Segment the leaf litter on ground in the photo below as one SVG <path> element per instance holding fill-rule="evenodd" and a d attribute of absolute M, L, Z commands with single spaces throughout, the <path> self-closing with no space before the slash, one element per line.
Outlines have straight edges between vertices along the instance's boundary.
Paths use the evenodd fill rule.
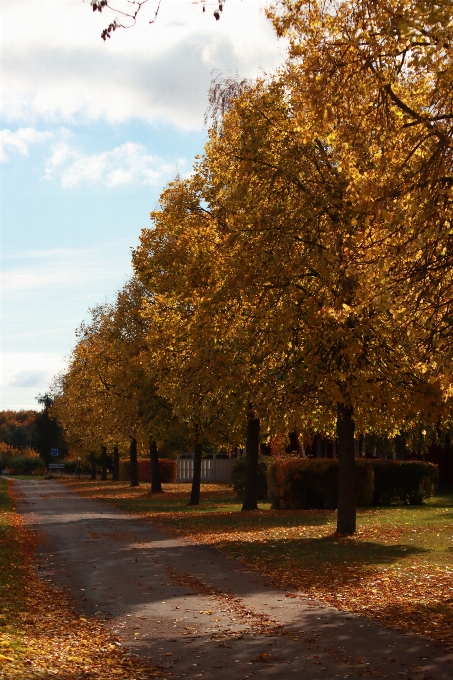
<path fill-rule="evenodd" d="M 66 680 L 112 680 L 116 678 L 123 680 L 142 680 L 170 676 L 159 668 L 128 653 L 118 637 L 110 633 L 103 622 L 92 617 L 79 616 L 75 612 L 67 595 L 59 589 L 43 580 L 38 573 L 34 556 L 37 539 L 36 534 L 25 527 L 22 518 L 15 512 L 10 500 L 5 495 L 6 484 L 2 479 L 0 491 L 2 495 L 0 506 L 0 546 L 2 582 L 2 594 L 0 606 L 0 678 L 36 680 L 60 677 Z"/>
<path fill-rule="evenodd" d="M 360 509 L 358 515 L 358 531 L 353 537 L 340 538 L 335 535 L 336 515 L 334 511 L 291 511 L 271 510 L 268 505 L 262 504 L 263 509 L 252 513 L 239 513 L 240 505 L 232 490 L 225 485 L 202 484 L 202 504 L 194 509 L 187 506 L 188 490 L 180 484 L 163 485 L 166 493 L 152 496 L 144 486 L 132 488 L 125 483 L 100 482 L 65 482 L 72 488 L 88 496 L 111 502 L 123 510 L 138 514 L 158 524 L 163 530 L 196 542 L 214 546 L 263 576 L 271 583 L 287 590 L 289 596 L 298 596 L 331 605 L 343 611 L 354 612 L 379 621 L 389 627 L 424 635 L 443 644 L 453 645 L 453 528 L 452 519 L 453 495 L 437 497 L 424 506 Z"/>

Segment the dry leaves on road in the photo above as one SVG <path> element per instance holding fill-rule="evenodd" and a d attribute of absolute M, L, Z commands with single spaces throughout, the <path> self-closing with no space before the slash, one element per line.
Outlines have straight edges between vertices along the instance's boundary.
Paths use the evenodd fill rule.
<path fill-rule="evenodd" d="M 409 630 L 453 645 L 453 562 L 449 565 L 435 566 L 425 559 L 424 552 L 407 556 L 408 564 L 398 559 L 407 550 L 401 542 L 402 532 L 401 527 L 379 531 L 379 543 L 395 551 L 395 557 L 386 564 L 377 564 L 354 561 L 355 550 L 372 543 L 373 529 L 359 529 L 355 537 L 339 539 L 333 535 L 334 523 L 319 526 L 221 531 L 211 531 L 209 519 L 205 514 L 203 522 L 185 522 L 183 527 L 168 521 L 172 518 L 159 515 L 161 527 L 199 543 L 213 545 L 266 577 L 273 585 L 287 589 L 290 595 L 299 594 L 346 611 L 355 612 L 380 621 L 392 628 Z M 323 560 L 321 556 L 336 553 L 333 560 Z M 339 554 L 346 559 L 338 559 Z"/>
<path fill-rule="evenodd" d="M 339 540 L 334 536 L 336 516 L 334 511 L 283 511 L 263 510 L 252 513 L 241 513 L 234 492 L 225 485 L 202 484 L 202 505 L 197 508 L 187 508 L 188 485 L 164 484 L 165 493 L 152 497 L 146 487 L 132 488 L 125 483 L 66 481 L 67 485 L 82 494 L 115 504 L 122 509 L 146 518 L 172 534 L 217 547 L 288 592 L 332 605 L 341 610 L 354 612 L 382 622 L 387 626 L 420 634 L 453 645 L 453 536 L 451 498 L 439 499 L 438 506 L 398 507 L 364 510 L 359 512 L 357 535 Z"/>
<path fill-rule="evenodd" d="M 32 559 L 35 546 L 34 536 L 24 526 L 21 517 L 13 512 L 9 519 L 20 549 L 16 554 L 15 575 L 22 587 L 20 592 L 12 587 L 9 597 L 3 593 L 1 603 L 0 626 L 0 677 L 12 680 L 29 680 L 58 677 L 68 680 L 112 680 L 116 678 L 123 680 L 141 680 L 171 676 L 151 664 L 147 664 L 128 654 L 126 649 L 122 648 L 118 638 L 110 634 L 103 623 L 95 619 L 82 617 L 75 614 L 67 597 L 58 589 L 44 582 L 38 575 Z"/>

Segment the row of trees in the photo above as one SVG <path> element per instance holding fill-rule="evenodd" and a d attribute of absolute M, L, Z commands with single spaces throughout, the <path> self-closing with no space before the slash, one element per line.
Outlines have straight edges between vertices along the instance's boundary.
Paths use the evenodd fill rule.
<path fill-rule="evenodd" d="M 356 531 L 354 433 L 392 435 L 422 423 L 441 423 L 449 420 L 451 395 L 453 218 L 452 213 L 452 3 L 415 0 L 308 2 L 283 0 L 267 12 L 278 33 L 287 37 L 290 47 L 288 62 L 275 76 L 251 82 L 217 81 L 211 89 L 211 127 L 205 151 L 188 179 L 177 178 L 165 189 L 133 256 L 135 277 L 120 293 L 114 305 L 95 309 L 90 324 L 83 326 L 67 373 L 60 378 L 55 410 L 73 439 L 91 446 L 93 441 L 117 443 L 120 438 L 194 438 L 196 461 L 201 457 L 202 440 L 233 444 L 246 440 L 247 466 L 243 509 L 256 509 L 256 479 L 260 436 L 283 431 L 318 432 L 338 437 L 340 468 L 339 534 Z"/>

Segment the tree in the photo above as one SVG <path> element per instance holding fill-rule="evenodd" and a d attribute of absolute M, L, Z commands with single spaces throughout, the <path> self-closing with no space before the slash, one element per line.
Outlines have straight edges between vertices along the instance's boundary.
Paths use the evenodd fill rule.
<path fill-rule="evenodd" d="M 200 475 L 203 440 L 220 445 L 234 444 L 242 440 L 247 402 L 243 393 L 254 389 L 247 381 L 242 362 L 235 364 L 230 361 L 228 342 L 234 342 L 234 329 L 228 341 L 216 342 L 222 322 L 221 314 L 212 315 L 212 309 L 201 303 L 209 298 L 218 285 L 217 276 L 219 269 L 216 226 L 200 206 L 202 199 L 202 186 L 197 175 L 193 182 L 173 181 L 161 197 L 160 208 L 151 214 L 155 228 L 143 232 L 140 245 L 134 253 L 134 265 L 136 273 L 152 302 L 146 312 L 149 321 L 148 342 L 150 364 L 155 372 L 157 389 L 172 405 L 177 418 L 190 423 L 194 442 L 194 474 L 190 504 L 198 504 L 200 492 Z M 256 508 L 256 501 L 244 504 L 249 509 Z M 249 466 L 249 473 L 256 477 L 257 470 Z"/>
<path fill-rule="evenodd" d="M 3 442 L 13 447 L 28 447 L 33 448 L 36 443 L 36 422 L 37 412 L 33 410 L 9 411 L 0 411 L 0 442 Z"/>
<path fill-rule="evenodd" d="M 37 450 L 48 465 L 52 460 L 51 453 L 51 449 L 55 448 L 58 449 L 60 458 L 66 456 L 68 452 L 68 446 L 65 440 L 64 433 L 62 428 L 53 416 L 52 411 L 54 400 L 50 394 L 46 393 L 37 397 L 38 404 L 44 408 L 36 415 L 36 428 Z"/>
<path fill-rule="evenodd" d="M 310 101 L 306 120 L 294 113 L 302 98 L 289 70 L 276 80 L 244 88 L 231 102 L 218 127 L 212 130 L 208 145 L 190 180 L 174 182 L 163 194 L 160 211 L 153 212 L 154 229 L 144 233 L 134 259 L 137 274 L 160 301 L 153 308 L 170 334 L 163 345 L 161 361 L 173 367 L 176 385 L 184 372 L 197 379 L 184 385 L 182 399 L 193 403 L 194 395 L 220 395 L 225 405 L 235 404 L 234 395 L 240 393 L 237 412 L 259 413 L 275 431 L 295 429 L 335 433 L 339 436 L 340 474 L 339 534 L 355 531 L 354 430 L 389 432 L 419 417 L 434 418 L 441 400 L 439 386 L 429 382 L 423 362 L 425 347 L 416 337 L 410 337 L 397 312 L 401 307 L 401 292 L 391 275 L 392 233 L 387 220 L 373 223 L 363 217 L 352 192 L 354 172 L 346 163 L 343 146 L 312 135 Z M 365 143 L 355 151 L 364 163 L 370 154 Z"/>
<path fill-rule="evenodd" d="M 146 336 L 148 323 L 140 311 L 146 292 L 137 280 L 131 280 L 118 294 L 114 304 L 99 306 L 91 310 L 90 322 L 82 324 L 78 332 L 78 342 L 73 352 L 67 371 L 58 378 L 54 387 L 55 397 L 54 411 L 67 432 L 73 446 L 84 452 L 97 448 L 113 447 L 116 456 L 120 447 L 131 452 L 133 464 L 131 470 L 134 476 L 137 447 L 148 447 L 151 435 L 157 441 L 170 439 L 174 430 L 179 435 L 184 428 L 173 416 L 170 404 L 158 395 L 147 360 L 147 347 Z M 114 463 L 115 477 L 118 477 L 118 465 Z"/>
<path fill-rule="evenodd" d="M 369 160 L 369 138 L 357 135 L 352 164 L 350 151 L 332 135 L 326 143 L 321 135 L 313 134 L 312 101 L 300 91 L 301 78 L 295 79 L 292 67 L 282 74 L 281 80 L 245 92 L 231 108 L 206 154 L 209 168 L 204 175 L 216 197 L 218 223 L 238 249 L 229 270 L 241 273 L 240 281 L 249 284 L 250 291 L 238 289 L 243 301 L 260 299 L 252 317 L 259 322 L 250 337 L 269 346 L 275 366 L 271 387 L 288 402 L 274 409 L 276 414 L 293 414 L 293 420 L 308 418 L 314 430 L 335 432 L 334 421 L 340 442 L 340 505 L 338 519 L 338 533 L 350 533 L 355 529 L 354 484 L 354 426 L 361 432 L 394 430 L 422 416 L 432 421 L 442 409 L 442 398 L 435 372 L 428 363 L 426 338 L 413 332 L 414 316 L 407 319 L 402 314 L 414 292 L 414 282 L 401 286 L 400 267 L 395 267 L 395 228 L 391 219 L 369 220 L 361 214 L 362 200 L 357 191 L 356 168 Z M 402 148 L 396 143 L 380 172 L 388 179 L 388 169 L 401 160 Z M 259 400 L 272 403 L 271 397 L 263 394 Z M 222 277 L 230 289 L 232 280 Z"/>
<path fill-rule="evenodd" d="M 151 491 L 154 493 L 162 493 L 163 491 L 161 482 L 161 478 L 159 466 L 159 460 L 157 444 L 154 438 L 150 438 L 150 455 L 151 477 Z"/>
<path fill-rule="evenodd" d="M 278 33 L 289 38 L 291 68 L 295 94 L 295 117 L 302 116 L 309 124 L 311 136 L 327 140 L 334 139 L 343 152 L 342 167 L 348 168 L 352 196 L 357 196 L 357 219 L 381 221 L 392 237 L 389 262 L 401 303 L 397 312 L 413 322 L 411 331 L 424 339 L 430 370 L 436 371 L 445 393 L 451 394 L 450 362 L 452 355 L 452 202 L 451 141 L 453 110 L 450 92 L 453 69 L 453 7 L 450 0 L 431 2 L 412 0 L 377 2 L 369 0 L 330 2 L 298 2 L 283 0 L 275 3 L 268 13 Z M 367 144 L 370 156 L 365 164 L 362 149 Z M 296 82 L 300 100 L 297 105 Z"/>
<path fill-rule="evenodd" d="M 102 446 L 101 449 L 101 479 L 105 481 L 106 479 L 107 481 L 107 450 L 106 446 Z"/>

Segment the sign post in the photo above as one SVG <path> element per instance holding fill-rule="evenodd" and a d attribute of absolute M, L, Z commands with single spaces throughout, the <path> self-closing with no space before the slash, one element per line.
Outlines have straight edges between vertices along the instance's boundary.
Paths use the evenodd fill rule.
<path fill-rule="evenodd" d="M 56 463 L 52 463 L 48 465 L 48 469 L 51 470 L 59 469 L 60 471 L 60 479 L 61 477 L 61 470 L 65 468 L 65 464 L 64 463 L 60 464 Z"/>

